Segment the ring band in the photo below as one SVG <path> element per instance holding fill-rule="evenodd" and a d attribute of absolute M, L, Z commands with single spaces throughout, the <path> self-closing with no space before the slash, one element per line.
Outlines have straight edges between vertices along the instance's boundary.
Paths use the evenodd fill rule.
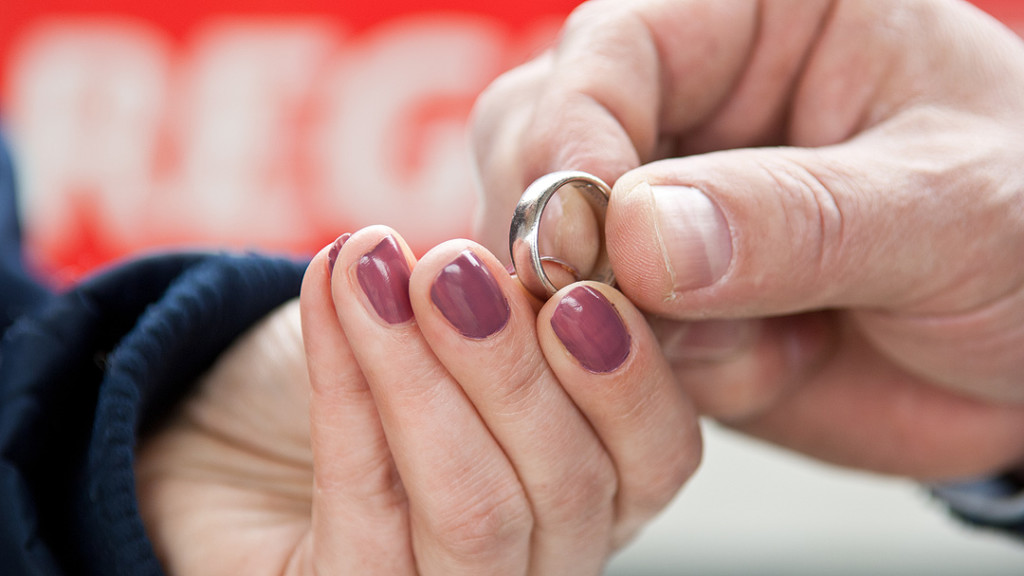
<path fill-rule="evenodd" d="M 597 220 L 599 235 L 599 251 L 592 273 L 587 279 L 614 285 L 615 281 L 604 240 L 604 221 L 611 190 L 601 179 L 582 171 L 561 171 L 548 174 L 538 179 L 527 188 L 516 207 L 512 221 L 509 239 L 512 262 L 518 279 L 529 292 L 544 301 L 558 291 L 546 274 L 542 265 L 544 260 L 539 253 L 539 233 L 541 217 L 550 199 L 565 186 L 571 185 L 587 199 Z"/>

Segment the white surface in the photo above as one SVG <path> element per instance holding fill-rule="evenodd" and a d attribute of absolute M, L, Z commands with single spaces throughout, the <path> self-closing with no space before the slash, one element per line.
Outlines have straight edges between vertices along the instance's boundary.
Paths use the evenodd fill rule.
<path fill-rule="evenodd" d="M 1024 575 L 1024 541 L 968 528 L 955 521 L 922 487 L 907 481 L 848 471 L 820 464 L 711 425 L 705 425 L 705 463 L 669 509 L 609 565 L 609 576 L 698 575 L 814 575 L 831 574 L 896 575 Z"/>

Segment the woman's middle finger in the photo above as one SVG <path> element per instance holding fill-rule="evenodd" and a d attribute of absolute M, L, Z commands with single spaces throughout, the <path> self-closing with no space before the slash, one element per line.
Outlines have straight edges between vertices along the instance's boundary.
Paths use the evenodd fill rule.
<path fill-rule="evenodd" d="M 531 540 L 530 574 L 599 574 L 609 554 L 617 486 L 614 465 L 584 416 L 580 413 L 548 367 L 536 338 L 534 304 L 493 255 L 471 241 L 455 240 L 436 247 L 421 259 L 413 274 L 410 293 L 417 320 L 430 346 L 464 391 L 497 442 L 512 463 L 530 501 L 534 523 Z"/>

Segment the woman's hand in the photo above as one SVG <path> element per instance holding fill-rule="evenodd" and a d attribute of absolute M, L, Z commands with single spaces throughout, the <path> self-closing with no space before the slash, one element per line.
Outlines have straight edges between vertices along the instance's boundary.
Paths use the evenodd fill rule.
<path fill-rule="evenodd" d="M 479 235 L 495 253 L 505 253 L 503 235 L 516 200 L 529 181 L 552 170 L 581 169 L 615 183 L 606 224 L 607 242 L 620 289 L 650 315 L 680 380 L 700 411 L 749 432 L 829 461 L 933 480 L 992 473 L 1024 462 L 1024 176 L 1024 46 L 1011 32 L 964 2 L 869 0 L 647 0 L 620 2 L 596 0 L 581 6 L 568 21 L 557 45 L 545 55 L 498 80 L 478 103 L 474 137 L 485 196 Z"/>
<path fill-rule="evenodd" d="M 541 306 L 527 295 L 489 252 L 465 240 L 442 244 L 416 263 L 401 238 L 390 229 L 374 226 L 318 254 L 307 271 L 300 302 L 284 307 L 223 355 L 170 425 L 142 447 L 137 469 L 140 504 L 155 546 L 170 572 L 193 574 L 599 574 L 608 557 L 669 501 L 694 470 L 700 458 L 700 435 L 691 403 L 677 383 L 642 315 L 620 294 L 604 285 L 576 284 Z"/>

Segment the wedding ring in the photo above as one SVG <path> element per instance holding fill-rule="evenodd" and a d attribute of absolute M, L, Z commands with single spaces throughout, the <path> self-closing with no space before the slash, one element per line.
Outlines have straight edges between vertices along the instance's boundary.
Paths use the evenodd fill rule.
<path fill-rule="evenodd" d="M 546 300 L 558 290 L 544 271 L 543 261 L 561 263 L 558 259 L 540 255 L 539 241 L 541 218 L 550 199 L 564 187 L 571 186 L 588 201 L 596 221 L 598 234 L 597 256 L 591 272 L 585 279 L 613 285 L 615 281 L 604 240 L 605 215 L 611 191 L 607 184 L 593 175 L 579 171 L 559 171 L 540 177 L 527 188 L 516 207 L 512 221 L 509 239 L 512 262 L 518 279 L 529 292 L 541 300 Z"/>

